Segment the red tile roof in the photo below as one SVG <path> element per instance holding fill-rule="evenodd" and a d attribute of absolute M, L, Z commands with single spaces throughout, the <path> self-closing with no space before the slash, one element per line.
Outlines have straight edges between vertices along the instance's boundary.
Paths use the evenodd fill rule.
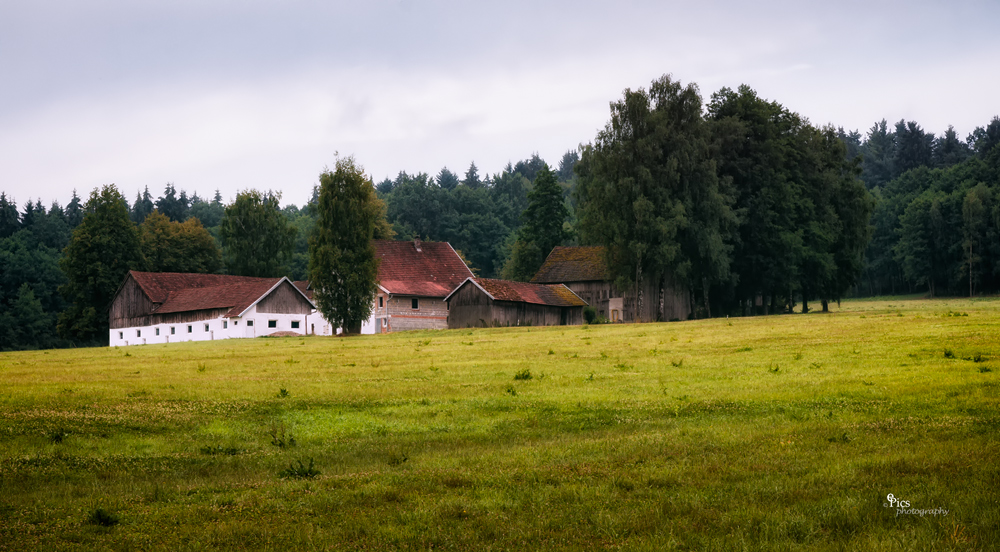
<path fill-rule="evenodd" d="M 155 305 L 153 313 L 169 313 L 228 308 L 227 317 L 237 316 L 259 300 L 280 282 L 284 278 L 258 278 L 227 275 L 176 273 L 155 273 L 131 271 L 130 275 Z"/>
<path fill-rule="evenodd" d="M 374 244 L 380 263 L 378 274 L 379 285 L 391 294 L 444 298 L 467 278 L 473 277 L 472 273 L 448 242 L 424 242 L 375 240 Z"/>
<path fill-rule="evenodd" d="M 549 306 L 564 307 L 582 307 L 588 304 L 584 301 L 563 284 L 538 284 L 481 278 L 472 278 L 469 282 L 474 282 L 491 296 L 494 300 L 503 301 L 522 302 Z"/>
<path fill-rule="evenodd" d="M 606 281 L 610 279 L 605 264 L 605 252 L 603 246 L 557 246 L 550 253 L 536 274 L 530 281 L 534 283 L 557 283 L 591 281 Z"/>

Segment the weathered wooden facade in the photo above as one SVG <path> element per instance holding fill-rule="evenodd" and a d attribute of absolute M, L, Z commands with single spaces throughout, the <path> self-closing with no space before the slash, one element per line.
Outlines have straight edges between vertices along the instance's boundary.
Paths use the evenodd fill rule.
<path fill-rule="evenodd" d="M 468 278 L 445 299 L 449 308 L 448 328 L 515 326 L 579 325 L 583 323 L 583 308 L 587 304 L 570 289 L 562 284 L 548 285 L 477 278 Z"/>
<path fill-rule="evenodd" d="M 636 305 L 636 289 L 618 290 L 611 279 L 605 264 L 604 248 L 599 246 L 575 247 L 560 246 L 553 249 L 531 281 L 533 283 L 551 284 L 560 283 L 564 284 L 595 309 L 597 316 L 616 322 L 686 320 L 691 312 L 690 294 L 668 275 L 644 278 L 638 290 L 641 307 L 637 314 Z"/>
<path fill-rule="evenodd" d="M 109 308 L 110 338 L 111 346 L 260 336 L 282 331 L 301 333 L 315 333 L 316 322 L 315 309 L 310 299 L 286 278 L 253 278 L 223 275 L 137 272 L 131 271 L 120 286 Z M 330 333 L 329 326 L 320 326 L 323 333 Z"/>

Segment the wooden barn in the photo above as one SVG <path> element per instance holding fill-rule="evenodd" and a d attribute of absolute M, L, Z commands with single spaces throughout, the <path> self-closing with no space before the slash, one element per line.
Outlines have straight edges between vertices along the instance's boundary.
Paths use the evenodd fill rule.
<path fill-rule="evenodd" d="M 449 309 L 448 328 L 456 328 L 500 326 L 526 326 L 577 325 L 583 323 L 583 308 L 588 304 L 563 284 L 549 285 L 469 277 L 445 298 Z"/>
<path fill-rule="evenodd" d="M 554 248 L 530 282 L 542 284 L 564 284 L 595 309 L 597 315 L 613 322 L 636 322 L 636 293 L 634 289 L 620 291 L 614 284 L 605 263 L 605 249 L 600 246 L 560 246 Z M 658 278 L 647 278 L 639 292 L 642 298 L 642 310 L 639 318 L 643 321 L 686 320 L 691 312 L 690 292 L 675 283 L 668 274 Z"/>
<path fill-rule="evenodd" d="M 304 334 L 331 334 L 332 329 L 316 313 L 313 303 L 287 278 L 256 278 L 212 274 L 156 273 L 130 271 L 117 291 L 109 309 L 110 346 L 194 341 L 261 336 L 283 331 Z"/>

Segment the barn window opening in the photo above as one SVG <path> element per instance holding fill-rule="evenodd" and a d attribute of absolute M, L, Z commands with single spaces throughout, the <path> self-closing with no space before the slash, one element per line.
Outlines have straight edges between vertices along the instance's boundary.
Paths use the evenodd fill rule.
<path fill-rule="evenodd" d="M 276 328 L 277 326 L 277 321 L 275 320 L 269 320 L 268 323 L 268 328 Z"/>
<path fill-rule="evenodd" d="M 160 328 L 156 328 L 155 331 L 155 335 L 158 336 L 160 335 Z"/>
<path fill-rule="evenodd" d="M 170 333 L 171 335 L 175 335 L 176 331 L 175 327 L 170 327 Z"/>
<path fill-rule="evenodd" d="M 252 327 L 253 325 L 253 320 L 248 320 L 246 323 L 246 324 L 248 327 Z"/>
<path fill-rule="evenodd" d="M 377 299 L 379 299 L 379 308 L 383 308 L 384 306 L 384 297 L 381 296 Z"/>
<path fill-rule="evenodd" d="M 412 300 L 412 304 L 411 308 L 414 309 L 418 309 L 419 307 L 417 298 L 413 298 Z"/>
<path fill-rule="evenodd" d="M 123 339 L 123 332 L 119 332 L 119 339 Z"/>
<path fill-rule="evenodd" d="M 192 325 L 188 325 L 187 328 L 187 333 L 193 333 L 193 327 Z"/>
<path fill-rule="evenodd" d="M 204 325 L 204 331 L 207 332 L 209 331 L 209 325 L 210 324 L 206 323 Z"/>
<path fill-rule="evenodd" d="M 223 320 L 223 329 L 227 329 L 228 327 L 228 321 Z"/>
<path fill-rule="evenodd" d="M 296 329 L 298 329 L 300 324 L 299 321 L 292 321 L 291 324 L 291 328 Z"/>
<path fill-rule="evenodd" d="M 141 330 L 136 330 L 136 335 L 137 337 L 141 337 Z"/>

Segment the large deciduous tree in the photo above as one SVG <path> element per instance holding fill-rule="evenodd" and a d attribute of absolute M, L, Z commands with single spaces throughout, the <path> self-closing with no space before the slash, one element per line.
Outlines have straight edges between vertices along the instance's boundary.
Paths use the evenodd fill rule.
<path fill-rule="evenodd" d="M 60 289 L 71 306 L 59 316 L 58 331 L 63 337 L 75 340 L 80 343 L 107 343 L 109 325 L 108 308 L 115 292 L 129 270 L 143 268 L 144 262 L 141 251 L 138 230 L 130 219 L 127 202 L 113 184 L 92 192 L 85 208 L 85 214 L 81 223 L 74 231 L 60 264 L 68 282 Z"/>
<path fill-rule="evenodd" d="M 361 324 L 371 315 L 377 282 L 378 263 L 372 241 L 385 212 L 384 206 L 376 195 L 373 183 L 351 156 L 338 159 L 333 173 L 328 170 L 320 174 L 319 217 L 310 240 L 309 277 L 318 309 L 329 322 L 347 333 L 359 331 Z"/>
<path fill-rule="evenodd" d="M 220 225 L 224 264 L 229 274 L 258 277 L 274 277 L 283 275 L 292 256 L 296 231 L 280 210 L 280 193 L 247 190 L 239 193 L 233 203 L 226 207 Z"/>
<path fill-rule="evenodd" d="M 151 214 L 147 215 L 140 227 L 140 242 L 146 262 L 146 269 L 153 272 L 173 272 L 218 273 L 222 267 L 221 253 L 214 239 L 197 218 L 190 218 L 183 223 L 172 221 L 155 209 Z"/>
<path fill-rule="evenodd" d="M 605 245 L 608 265 L 620 289 L 636 289 L 637 312 L 642 312 L 641 282 L 648 278 L 661 282 L 670 273 L 692 289 L 702 289 L 707 312 L 708 286 L 729 278 L 728 234 L 735 221 L 730 205 L 732 198 L 718 177 L 712 154 L 708 129 L 702 116 L 702 100 L 695 85 L 682 86 L 667 75 L 652 83 L 649 90 L 625 91 L 624 98 L 611 104 L 611 119 L 592 145 L 584 146 L 576 171 L 580 181 L 577 189 L 582 242 Z"/>

